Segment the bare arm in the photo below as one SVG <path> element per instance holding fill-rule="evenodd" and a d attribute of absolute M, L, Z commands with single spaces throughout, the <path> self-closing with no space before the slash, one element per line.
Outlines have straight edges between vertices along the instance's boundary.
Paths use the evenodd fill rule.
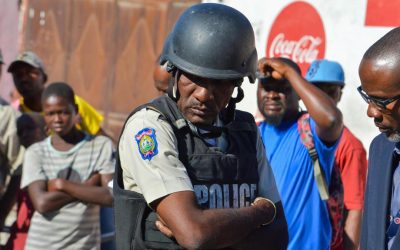
<path fill-rule="evenodd" d="M 252 249 L 273 250 L 286 249 L 288 242 L 288 233 L 286 220 L 284 214 L 282 202 L 276 203 L 277 213 L 275 221 L 269 225 L 260 227 L 250 233 L 249 235 L 236 245 L 232 248 L 241 250 Z"/>
<path fill-rule="evenodd" d="M 342 114 L 330 97 L 328 96 L 322 91 L 313 85 L 309 83 L 291 67 L 277 59 L 268 59 L 264 58 L 259 60 L 258 69 L 266 75 L 272 75 L 273 78 L 279 79 L 286 78 L 304 103 L 310 115 L 316 123 L 316 130 L 319 137 L 326 142 L 334 142 L 340 137 L 343 127 Z"/>
<path fill-rule="evenodd" d="M 171 194 L 151 204 L 167 227 L 170 229 L 171 233 L 182 247 L 190 249 L 198 249 L 221 248 L 235 245 L 245 238 L 262 224 L 268 221 L 273 217 L 274 209 L 270 203 L 266 202 L 258 203 L 254 206 L 237 209 L 214 209 L 202 210 L 197 205 L 194 193 L 190 191 L 183 191 Z"/>
<path fill-rule="evenodd" d="M 46 213 L 54 211 L 59 209 L 65 205 L 72 202 L 76 200 L 76 199 L 69 195 L 63 192 L 55 191 L 47 191 L 47 185 L 46 181 L 42 180 L 38 180 L 33 182 L 34 183 L 29 184 L 28 189 L 29 196 L 36 211 L 40 213 Z"/>
<path fill-rule="evenodd" d="M 64 192 L 78 200 L 83 202 L 96 204 L 104 206 L 112 206 L 112 196 L 110 191 L 108 187 L 108 182 L 112 180 L 114 174 L 102 174 L 104 175 L 99 175 L 101 179 L 100 182 L 100 186 L 89 182 L 79 183 L 73 182 L 63 179 L 55 179 L 54 190 L 61 191 L 59 192 Z"/>
<path fill-rule="evenodd" d="M 360 210 L 349 210 L 345 221 L 344 236 L 344 249 L 347 250 L 354 250 L 358 249 L 360 241 L 361 226 L 362 218 L 362 211 Z"/>

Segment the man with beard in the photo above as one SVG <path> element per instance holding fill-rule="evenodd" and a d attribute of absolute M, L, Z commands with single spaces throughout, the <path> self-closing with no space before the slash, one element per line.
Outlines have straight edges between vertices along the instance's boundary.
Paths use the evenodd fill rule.
<path fill-rule="evenodd" d="M 25 51 L 18 55 L 15 61 L 10 64 L 7 71 L 12 74 L 15 87 L 22 96 L 19 105 L 19 110 L 24 113 L 27 112 L 42 112 L 41 96 L 44 90 L 47 79 L 47 74 L 42 60 L 34 53 L 30 51 Z M 92 135 L 102 134 L 105 135 L 105 133 L 101 127 L 101 123 L 104 117 L 96 111 L 92 106 L 80 97 L 76 95 L 75 100 L 79 108 L 79 118 L 77 122 L 77 127 L 82 130 Z"/>
<path fill-rule="evenodd" d="M 368 104 L 367 115 L 374 119 L 375 124 L 381 132 L 372 142 L 369 151 L 369 156 L 367 186 L 365 196 L 363 220 L 361 239 L 361 249 L 400 249 L 400 232 L 399 228 L 400 214 L 400 170 L 399 166 L 400 140 L 400 114 L 399 110 L 400 88 L 400 28 L 395 28 L 386 34 L 371 46 L 364 54 L 359 67 L 359 74 L 362 85 L 357 90 Z"/>
<path fill-rule="evenodd" d="M 328 186 L 333 166 L 335 152 L 343 127 L 341 112 L 337 109 L 333 101 L 323 92 L 305 80 L 301 75 L 300 69 L 297 64 L 286 58 L 269 59 L 261 58 L 258 64 L 259 80 L 257 93 L 258 107 L 265 120 L 258 126 L 266 149 L 267 157 L 271 164 L 281 198 L 288 224 L 289 234 L 289 242 L 288 249 L 329 249 L 332 232 L 327 207 L 326 197 L 319 191 L 321 177 Z M 318 155 L 320 167 L 316 170 L 308 150 L 300 137 L 298 121 L 303 117 L 304 113 L 299 110 L 299 97 L 303 102 L 309 113 L 309 131 L 312 135 L 315 149 Z M 321 169 L 321 174 L 313 178 Z"/>
<path fill-rule="evenodd" d="M 255 46 L 254 32 L 248 19 L 240 12 L 226 5 L 208 3 L 194 5 L 184 11 L 166 40 L 159 64 L 168 63 L 168 70 L 173 78 L 165 95 L 135 109 L 127 119 L 120 137 L 117 156 L 116 175 L 113 183 L 117 249 L 287 249 L 287 225 L 271 168 L 267 160 L 259 131 L 251 114 L 235 109 L 236 104 L 243 98 L 242 81 L 246 77 L 254 83 L 257 64 L 257 52 Z M 236 88 L 237 95 L 232 96 Z"/>

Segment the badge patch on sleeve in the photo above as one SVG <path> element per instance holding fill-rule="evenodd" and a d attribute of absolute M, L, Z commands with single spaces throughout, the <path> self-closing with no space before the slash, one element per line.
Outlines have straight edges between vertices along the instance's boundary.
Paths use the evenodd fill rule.
<path fill-rule="evenodd" d="M 149 160 L 158 153 L 158 147 L 155 132 L 155 130 L 151 128 L 144 128 L 137 133 L 135 137 L 136 140 L 138 145 L 139 151 L 141 155 L 142 159 L 147 160 L 145 159 Z"/>

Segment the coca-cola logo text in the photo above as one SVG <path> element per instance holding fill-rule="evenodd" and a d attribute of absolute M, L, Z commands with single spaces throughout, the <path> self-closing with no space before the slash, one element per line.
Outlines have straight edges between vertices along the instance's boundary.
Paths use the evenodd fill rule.
<path fill-rule="evenodd" d="M 285 40 L 285 36 L 283 33 L 279 33 L 272 42 L 269 51 L 269 57 L 284 57 L 289 58 L 298 63 L 305 63 L 303 62 L 310 63 L 316 59 L 319 53 L 318 47 L 321 43 L 321 39 L 318 37 L 314 37 L 309 35 L 305 35 L 298 40 Z"/>
<path fill-rule="evenodd" d="M 294 2 L 284 8 L 276 18 L 270 30 L 266 48 L 266 57 L 283 57 L 291 59 L 299 65 L 304 75 L 312 61 L 324 58 L 325 50 L 325 33 L 321 18 L 316 10 L 310 4 L 303 2 Z"/>

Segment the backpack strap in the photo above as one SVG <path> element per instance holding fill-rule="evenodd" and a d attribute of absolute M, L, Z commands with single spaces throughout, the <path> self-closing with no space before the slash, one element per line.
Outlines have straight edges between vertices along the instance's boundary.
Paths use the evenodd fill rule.
<path fill-rule="evenodd" d="M 311 130 L 310 123 L 310 117 L 308 113 L 303 113 L 298 120 L 297 125 L 298 123 L 298 131 L 300 135 L 301 140 L 303 144 L 307 149 L 313 163 L 314 176 L 317 183 L 318 190 L 321 198 L 324 201 L 328 200 L 329 196 L 328 184 L 327 186 L 325 175 L 321 168 L 319 160 L 317 151 L 316 151 Z"/>

